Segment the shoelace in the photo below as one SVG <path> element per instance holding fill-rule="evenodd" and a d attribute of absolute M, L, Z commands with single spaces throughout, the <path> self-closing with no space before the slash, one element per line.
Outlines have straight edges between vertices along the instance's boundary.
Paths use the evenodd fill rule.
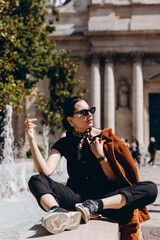
<path fill-rule="evenodd" d="M 91 213 L 93 213 L 98 211 L 98 203 L 93 201 L 94 200 L 90 200 L 90 203 L 87 204 L 86 202 L 86 207 L 84 203 L 84 207 L 90 208 L 89 209 Z"/>

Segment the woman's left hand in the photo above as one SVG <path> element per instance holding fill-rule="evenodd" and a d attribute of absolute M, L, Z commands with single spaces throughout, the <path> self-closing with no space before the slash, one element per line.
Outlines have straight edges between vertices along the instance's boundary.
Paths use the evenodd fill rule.
<path fill-rule="evenodd" d="M 91 150 L 96 157 L 96 158 L 100 158 L 100 157 L 104 156 L 103 146 L 105 141 L 107 140 L 102 140 L 100 144 L 100 138 L 96 137 L 92 144 L 88 143 L 90 144 L 91 148 Z M 89 142 L 89 140 L 87 141 Z"/>

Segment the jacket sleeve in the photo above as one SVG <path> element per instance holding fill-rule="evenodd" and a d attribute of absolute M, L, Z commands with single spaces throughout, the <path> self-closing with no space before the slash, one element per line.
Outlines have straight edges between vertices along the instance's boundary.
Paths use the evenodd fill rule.
<path fill-rule="evenodd" d="M 114 150 L 116 159 L 119 163 L 123 169 L 124 171 L 122 172 L 126 175 L 123 176 L 132 184 L 137 184 L 135 183 L 139 182 L 139 177 L 136 165 L 131 155 L 129 150 L 125 144 L 120 140 L 117 140 L 115 144 L 115 146 Z"/>
<path fill-rule="evenodd" d="M 121 180 L 124 185 L 131 185 L 136 183 L 139 182 L 139 177 L 137 169 L 134 161 L 131 155 L 129 150 L 125 144 L 115 135 L 111 132 L 107 135 L 105 131 L 103 132 L 102 133 L 102 139 L 105 139 L 106 141 L 104 144 L 104 152 L 110 163 L 110 164 L 114 171 L 118 176 Z"/>

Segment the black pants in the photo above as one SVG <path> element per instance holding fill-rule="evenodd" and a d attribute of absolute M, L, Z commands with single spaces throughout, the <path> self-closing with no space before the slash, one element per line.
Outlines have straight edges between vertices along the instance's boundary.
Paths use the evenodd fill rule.
<path fill-rule="evenodd" d="M 115 195 L 121 193 L 125 195 L 127 200 L 127 204 L 123 207 L 120 209 L 106 209 L 101 212 L 100 213 L 104 216 L 116 219 L 122 219 L 122 217 L 126 214 L 132 213 L 134 209 L 145 206 L 154 202 L 157 196 L 157 188 L 156 184 L 150 181 L 144 181 L 131 186 L 119 189 L 103 196 L 103 198 L 104 198 Z M 68 210 L 75 210 L 75 204 L 78 203 L 82 202 L 87 199 L 82 198 L 81 195 L 74 192 L 69 188 L 68 187 L 54 181 L 49 177 L 43 174 L 39 174 L 31 177 L 29 181 L 29 187 L 33 195 L 34 195 L 38 202 L 41 208 L 44 210 L 44 209 L 40 203 L 40 201 L 41 197 L 45 194 L 49 194 L 53 195 L 59 206 Z"/>
<path fill-rule="evenodd" d="M 151 157 L 149 162 L 148 163 L 148 164 L 152 163 L 153 166 L 155 163 L 155 151 L 154 153 L 150 153 Z"/>
<path fill-rule="evenodd" d="M 139 165 L 140 165 L 139 151 L 132 151 L 132 156 L 135 162 L 136 160 Z"/>

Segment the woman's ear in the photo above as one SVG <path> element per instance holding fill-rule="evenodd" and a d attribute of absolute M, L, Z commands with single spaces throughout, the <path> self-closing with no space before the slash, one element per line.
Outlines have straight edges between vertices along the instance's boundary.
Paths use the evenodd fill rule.
<path fill-rule="evenodd" d="M 68 116 L 67 119 L 68 122 L 71 126 L 72 128 L 74 126 L 74 122 L 73 124 L 71 117 Z"/>

